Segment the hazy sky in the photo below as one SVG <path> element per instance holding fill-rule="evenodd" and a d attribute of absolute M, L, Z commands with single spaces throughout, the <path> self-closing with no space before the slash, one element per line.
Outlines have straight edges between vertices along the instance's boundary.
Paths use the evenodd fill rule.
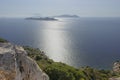
<path fill-rule="evenodd" d="M 0 0 L 0 16 L 4 17 L 7 16 L 11 17 L 22 16 L 32 16 L 36 15 L 43 16 L 48 16 L 64 14 L 76 14 L 82 17 L 120 17 L 120 0 Z"/>

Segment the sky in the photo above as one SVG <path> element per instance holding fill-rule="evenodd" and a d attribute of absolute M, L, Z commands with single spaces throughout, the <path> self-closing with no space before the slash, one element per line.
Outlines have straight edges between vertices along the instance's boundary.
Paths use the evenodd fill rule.
<path fill-rule="evenodd" d="M 0 17 L 20 17 L 37 16 L 52 16 L 64 14 L 75 14 L 80 16 L 81 17 L 120 17 L 120 0 L 0 0 Z"/>

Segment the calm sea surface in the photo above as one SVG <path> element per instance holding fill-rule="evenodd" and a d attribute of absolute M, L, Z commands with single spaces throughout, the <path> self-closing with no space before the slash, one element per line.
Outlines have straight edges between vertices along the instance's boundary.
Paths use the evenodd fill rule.
<path fill-rule="evenodd" d="M 58 21 L 43 21 L 31 20 L 17 19 L 13 19 L 1 18 L 0 21 L 0 37 L 2 37 L 12 42 L 13 43 L 20 45 L 26 45 L 31 46 L 36 48 L 40 48 L 41 50 L 45 51 L 46 55 L 50 57 L 52 59 L 56 61 L 59 61 L 64 62 L 70 65 L 77 67 L 85 66 L 89 66 L 97 68 L 111 68 L 114 61 L 119 60 L 120 60 L 120 18 L 90 18 L 70 19 L 61 19 Z"/>

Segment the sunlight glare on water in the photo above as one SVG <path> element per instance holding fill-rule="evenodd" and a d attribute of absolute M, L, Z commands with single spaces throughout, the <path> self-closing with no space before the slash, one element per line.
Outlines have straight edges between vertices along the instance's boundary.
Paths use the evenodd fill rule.
<path fill-rule="evenodd" d="M 44 24 L 45 28 L 43 32 L 43 38 L 45 47 L 44 45 L 44 47 L 46 52 L 48 56 L 56 61 L 66 61 L 65 58 L 66 60 L 65 56 L 66 58 L 68 54 L 67 55 L 68 52 L 65 47 L 67 46 L 66 40 L 67 42 L 68 38 L 66 38 L 67 33 L 66 32 L 65 30 L 64 32 L 65 26 L 64 28 L 65 23 L 63 22 L 47 22 Z M 61 54 L 62 52 L 66 54 Z M 61 46 L 63 47 L 65 48 L 61 48 Z"/>

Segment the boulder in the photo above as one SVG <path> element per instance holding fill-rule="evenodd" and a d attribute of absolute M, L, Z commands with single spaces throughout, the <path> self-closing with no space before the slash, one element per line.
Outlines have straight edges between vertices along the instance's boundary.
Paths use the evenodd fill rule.
<path fill-rule="evenodd" d="M 12 43 L 0 43 L 0 80 L 49 80 L 49 78 L 39 67 L 36 62 L 29 57 L 28 58 L 27 53 L 23 48 L 23 47 L 11 44 Z"/>

